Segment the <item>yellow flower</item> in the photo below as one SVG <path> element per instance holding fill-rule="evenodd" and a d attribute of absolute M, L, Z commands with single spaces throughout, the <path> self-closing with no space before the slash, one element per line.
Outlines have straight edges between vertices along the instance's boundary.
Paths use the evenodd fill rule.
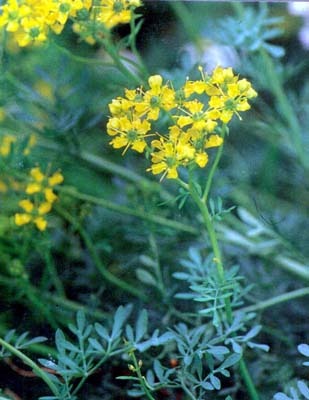
<path fill-rule="evenodd" d="M 124 24 L 130 22 L 132 15 L 132 10 L 141 4 L 141 2 L 136 0 L 101 0 L 99 8 L 100 12 L 99 16 L 97 17 L 98 21 L 103 22 L 106 28 L 110 29 L 119 24 Z"/>
<path fill-rule="evenodd" d="M 15 223 L 17 226 L 21 226 L 27 224 L 31 221 L 32 218 L 31 215 L 24 213 L 16 213 L 14 219 L 15 217 Z"/>
<path fill-rule="evenodd" d="M 107 133 L 111 136 L 115 136 L 114 139 L 109 143 L 115 148 L 120 148 L 125 147 L 123 154 L 130 147 L 137 152 L 142 153 L 146 146 L 145 138 L 148 131 L 150 130 L 151 126 L 149 122 L 145 120 L 143 121 L 138 119 L 131 121 L 126 117 L 119 118 L 111 118 L 107 125 Z"/>
<path fill-rule="evenodd" d="M 12 135 L 4 135 L 4 136 L 0 142 L 0 156 L 7 157 L 11 152 L 12 148 L 12 144 L 16 142 L 16 137 Z"/>
<path fill-rule="evenodd" d="M 19 201 L 19 203 L 18 203 L 20 207 L 24 209 L 27 213 L 31 213 L 34 207 L 34 205 L 30 200 L 26 199 Z"/>
<path fill-rule="evenodd" d="M 31 177 L 33 178 L 35 182 L 41 183 L 43 180 L 45 176 L 41 171 L 39 167 L 34 167 L 36 168 L 32 168 L 30 172 Z"/>
<path fill-rule="evenodd" d="M 206 140 L 205 147 L 206 148 L 217 147 L 223 144 L 223 139 L 218 135 L 212 135 Z"/>
<path fill-rule="evenodd" d="M 50 203 L 52 203 L 57 199 L 57 195 L 55 195 L 55 194 L 51 188 L 46 188 L 44 191 L 46 201 Z"/>
<path fill-rule="evenodd" d="M 44 231 L 46 229 L 47 225 L 47 221 L 42 217 L 35 217 L 33 221 L 36 226 L 40 231 Z"/>
<path fill-rule="evenodd" d="M 209 118 L 209 113 L 202 108 L 204 108 L 204 104 L 196 99 L 194 101 L 188 101 L 183 103 L 183 111 L 186 115 L 179 116 L 177 120 L 177 124 L 182 128 L 188 125 L 191 125 L 191 127 L 200 131 L 212 132 L 216 126 L 217 122 Z"/>
<path fill-rule="evenodd" d="M 29 183 L 26 188 L 26 193 L 31 195 L 32 194 L 37 193 L 41 191 L 42 187 L 39 183 L 35 182 L 31 182 L 33 183 Z"/>
<path fill-rule="evenodd" d="M 153 120 L 157 120 L 161 109 L 169 112 L 172 108 L 176 107 L 175 95 L 175 91 L 166 85 L 162 85 L 164 79 L 159 75 L 155 75 L 148 78 L 150 89 L 146 91 L 143 95 L 143 99 L 139 102 L 135 104 L 135 109 L 140 116 L 147 114 L 147 119 Z"/>
<path fill-rule="evenodd" d="M 52 207 L 52 204 L 49 202 L 44 202 L 40 204 L 38 208 L 38 213 L 41 215 L 45 214 L 51 211 Z"/>
<path fill-rule="evenodd" d="M 57 171 L 48 179 L 48 183 L 50 186 L 54 186 L 62 183 L 64 179 L 63 175 L 58 171 Z"/>
<path fill-rule="evenodd" d="M 27 224 L 31 222 L 41 231 L 45 230 L 47 226 L 47 221 L 43 216 L 51 211 L 53 202 L 57 199 L 57 195 L 53 191 L 53 186 L 62 183 L 64 178 L 60 172 L 58 171 L 49 177 L 43 173 L 39 167 L 35 167 L 30 170 L 30 181 L 27 185 L 25 191 L 30 197 L 26 199 L 20 200 L 18 204 L 26 213 L 15 213 L 15 222 L 18 226 Z"/>

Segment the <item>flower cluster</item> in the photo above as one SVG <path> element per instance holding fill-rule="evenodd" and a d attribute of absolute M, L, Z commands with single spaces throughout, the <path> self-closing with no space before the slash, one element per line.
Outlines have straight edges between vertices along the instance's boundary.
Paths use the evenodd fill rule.
<path fill-rule="evenodd" d="M 53 190 L 54 186 L 63 183 L 63 175 L 58 171 L 50 176 L 43 174 L 39 167 L 31 168 L 29 180 L 25 189 L 25 193 L 29 196 L 28 197 L 19 201 L 19 205 L 23 212 L 15 214 L 15 224 L 19 226 L 27 224 L 31 222 L 41 231 L 45 230 L 47 226 L 47 222 L 45 215 L 51 211 L 53 203 L 57 200 L 57 196 Z"/>
<path fill-rule="evenodd" d="M 68 19 L 73 19 L 75 22 L 73 26 L 74 30 L 83 36 L 93 37 L 89 30 L 93 31 L 94 27 L 104 24 L 105 29 L 111 29 L 116 25 L 122 23 L 126 23 L 130 21 L 134 8 L 140 5 L 140 0 L 97 0 L 93 1 L 89 0 L 7 0 L 4 5 L 0 5 L 0 27 L 11 33 L 14 39 L 20 47 L 24 47 L 34 43 L 38 44 L 46 41 L 49 33 L 51 31 L 57 34 L 61 33 Z"/>
<path fill-rule="evenodd" d="M 148 81 L 149 85 L 148 89 L 139 88 L 135 90 L 125 90 L 125 97 L 119 97 L 113 100 L 109 106 L 111 114 L 107 124 L 107 134 L 113 137 L 110 143 L 114 148 L 124 148 L 123 154 L 130 148 L 140 153 L 147 152 L 151 155 L 152 166 L 148 169 L 155 175 L 163 173 L 162 178 L 176 179 L 178 175 L 178 168 L 182 166 L 187 167 L 196 165 L 202 168 L 206 166 L 208 159 L 207 149 L 220 146 L 224 141 L 220 135 L 222 126 L 227 124 L 235 114 L 240 118 L 239 112 L 245 111 L 251 108 L 247 100 L 258 96 L 248 80 L 238 78 L 233 72 L 232 68 L 216 67 L 211 75 L 205 74 L 200 67 L 201 79 L 195 81 L 187 80 L 183 86 L 176 91 L 169 82 L 164 83 L 163 78 L 159 75 L 151 76 Z M 168 129 L 168 134 L 161 134 L 155 131 L 154 123 L 161 117 L 170 122 Z M 148 137 L 153 137 L 149 142 Z"/>
<path fill-rule="evenodd" d="M 88 8 L 88 13 L 80 14 L 81 18 L 80 18 L 74 22 L 73 27 L 74 32 L 78 33 L 82 38 L 90 44 L 94 44 L 96 42 L 96 38 L 105 36 L 106 31 L 108 31 L 120 24 L 125 24 L 131 22 L 135 8 L 141 5 L 141 0 L 94 0 L 92 7 Z"/>

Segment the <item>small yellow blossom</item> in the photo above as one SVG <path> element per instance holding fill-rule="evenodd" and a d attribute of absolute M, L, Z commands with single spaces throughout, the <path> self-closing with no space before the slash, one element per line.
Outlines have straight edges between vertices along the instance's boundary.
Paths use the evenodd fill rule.
<path fill-rule="evenodd" d="M 63 182 L 64 179 L 62 174 L 57 170 L 53 175 L 49 176 L 43 173 L 39 167 L 35 167 L 30 170 L 29 177 L 29 181 L 25 189 L 28 198 L 20 200 L 18 204 L 25 212 L 15 214 L 15 224 L 19 226 L 28 224 L 29 223 L 33 223 L 39 231 L 43 231 L 47 228 L 48 223 L 44 216 L 52 210 L 53 203 L 57 200 L 57 195 L 53 192 L 53 187 Z"/>
<path fill-rule="evenodd" d="M 18 203 L 20 207 L 26 211 L 27 213 L 31 213 L 34 207 L 34 205 L 30 200 L 26 199 L 25 199 L 23 200 L 22 200 Z"/>
<path fill-rule="evenodd" d="M 47 221 L 42 217 L 35 217 L 33 221 L 36 226 L 40 231 L 44 231 L 46 229 L 47 225 Z"/>
<path fill-rule="evenodd" d="M 107 133 L 112 136 L 115 136 L 111 142 L 110 142 L 114 148 L 120 148 L 125 147 L 124 152 L 130 147 L 134 150 L 141 153 L 145 150 L 146 144 L 145 137 L 151 126 L 149 122 L 145 120 L 143 121 L 138 119 L 131 121 L 126 117 L 119 118 L 114 118 L 110 119 L 107 125 Z"/>
<path fill-rule="evenodd" d="M 38 193 L 40 192 L 42 188 L 40 184 L 36 182 L 32 182 L 28 184 L 26 188 L 26 193 L 32 195 L 30 194 Z"/>
<path fill-rule="evenodd" d="M 52 207 L 52 203 L 46 202 L 44 202 L 40 204 L 38 208 L 38 213 L 41 215 L 45 214 L 51 211 Z"/>
<path fill-rule="evenodd" d="M 15 136 L 7 134 L 8 135 L 5 135 L 1 138 L 0 136 L 0 156 L 5 157 L 7 157 L 11 152 L 13 143 L 15 143 L 17 139 L 16 138 Z"/>
<path fill-rule="evenodd" d="M 42 172 L 39 167 L 34 167 L 36 168 L 32 168 L 30 172 L 31 177 L 33 178 L 35 182 L 39 182 L 40 183 L 42 182 L 44 178 L 44 174 Z"/>
<path fill-rule="evenodd" d="M 50 186 L 54 186 L 62 183 L 64 179 L 62 174 L 58 171 L 57 170 L 48 180 L 49 187 Z"/>
<path fill-rule="evenodd" d="M 24 214 L 26 213 L 20 214 L 22 213 L 16 213 L 15 216 L 15 224 L 18 226 L 24 225 L 29 223 L 30 222 L 32 218 L 30 214 Z"/>
<path fill-rule="evenodd" d="M 44 188 L 44 193 L 46 201 L 50 203 L 52 203 L 57 199 L 57 195 L 55 195 L 55 194 L 51 188 L 46 188 L 45 190 Z"/>
<path fill-rule="evenodd" d="M 159 75 L 154 75 L 149 78 L 148 81 L 150 89 L 145 92 L 141 101 L 136 103 L 135 108 L 136 112 L 140 115 L 147 114 L 147 118 L 151 120 L 157 120 L 159 116 L 160 110 L 169 111 L 176 106 L 175 95 L 175 91 L 167 85 L 162 85 L 164 79 Z"/>

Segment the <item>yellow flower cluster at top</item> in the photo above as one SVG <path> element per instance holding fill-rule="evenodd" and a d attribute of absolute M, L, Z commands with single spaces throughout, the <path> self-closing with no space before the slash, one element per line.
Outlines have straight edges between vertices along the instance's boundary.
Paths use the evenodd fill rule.
<path fill-rule="evenodd" d="M 15 224 L 19 226 L 33 222 L 39 231 L 44 231 L 47 226 L 47 222 L 45 215 L 51 211 L 53 203 L 57 200 L 57 196 L 53 190 L 54 186 L 63 183 L 63 175 L 58 171 L 50 176 L 43 174 L 39 167 L 33 167 L 30 172 L 30 176 L 25 191 L 28 197 L 19 201 L 19 205 L 23 212 L 15 214 Z"/>
<path fill-rule="evenodd" d="M 149 87 L 146 91 L 143 87 L 133 90 L 125 89 L 125 97 L 118 97 L 109 104 L 111 115 L 107 124 L 107 134 L 113 137 L 110 143 L 114 148 L 124 148 L 123 154 L 130 148 L 140 153 L 147 152 L 151 155 L 152 166 L 147 170 L 155 174 L 163 173 L 162 178 L 166 177 L 172 179 L 178 178 L 178 168 L 182 166 L 187 167 L 196 165 L 202 168 L 206 166 L 208 159 L 207 149 L 220 146 L 224 141 L 220 135 L 222 125 L 227 125 L 235 113 L 240 119 L 239 112 L 251 109 L 247 100 L 258 96 L 247 79 L 240 79 L 233 72 L 232 68 L 223 68 L 218 65 L 210 75 L 205 74 L 200 66 L 201 79 L 195 81 L 187 80 L 179 90 L 175 90 L 169 82 L 164 83 L 163 78 L 159 75 L 152 76 L 148 79 Z M 155 131 L 154 124 L 161 116 L 170 122 L 167 134 L 161 134 Z"/>
<path fill-rule="evenodd" d="M 68 19 L 72 19 L 75 21 L 74 30 L 81 33 L 83 36 L 91 38 L 95 26 L 97 30 L 98 24 L 103 24 L 104 28 L 108 30 L 121 23 L 128 23 L 131 19 L 134 8 L 140 5 L 140 0 L 34 0 L 7 0 L 4 4 L 0 6 L 0 27 L 11 33 L 13 37 L 20 47 L 24 47 L 34 43 L 38 44 L 46 41 L 49 33 L 51 31 L 57 34 L 61 33 Z"/>

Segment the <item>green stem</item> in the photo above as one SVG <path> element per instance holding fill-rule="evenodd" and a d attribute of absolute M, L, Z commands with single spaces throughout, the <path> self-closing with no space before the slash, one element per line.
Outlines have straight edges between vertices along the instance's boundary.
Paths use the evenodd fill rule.
<path fill-rule="evenodd" d="M 141 370 L 141 366 L 138 363 L 134 353 L 133 351 L 129 353 L 133 361 L 134 368 L 134 372 L 135 372 L 140 382 L 141 386 L 143 389 L 145 394 L 149 400 L 155 400 L 153 396 L 151 394 L 145 378 L 142 374 L 140 368 Z"/>
<path fill-rule="evenodd" d="M 217 151 L 217 152 L 216 156 L 209 173 L 208 176 L 204 192 L 202 197 L 202 201 L 207 204 L 208 197 L 213 179 L 216 170 L 222 155 L 224 142 L 222 144 Z M 221 136 L 223 141 L 228 128 L 225 126 L 223 126 Z"/>
<path fill-rule="evenodd" d="M 106 281 L 118 287 L 145 302 L 148 300 L 148 297 L 143 294 L 140 290 L 117 277 L 107 270 L 97 253 L 96 249 L 90 237 L 86 231 L 79 223 L 74 217 L 61 207 L 58 206 L 54 208 L 58 213 L 60 215 L 72 225 L 80 235 L 88 249 L 88 250 L 92 257 L 95 266 L 100 273 Z"/>
<path fill-rule="evenodd" d="M 214 255 L 214 260 L 216 264 L 218 275 L 221 282 L 224 282 L 225 278 L 225 275 L 222 258 L 215 230 L 212 219 L 206 204 L 200 196 L 196 190 L 191 180 L 188 186 L 180 181 L 183 187 L 185 187 L 190 193 L 192 198 L 200 210 L 204 222 L 207 229 L 211 244 L 213 249 Z M 254 384 L 248 371 L 244 360 L 242 358 L 239 364 L 240 372 L 249 393 L 251 400 L 259 400 L 259 396 L 255 388 Z M 231 303 L 229 298 L 225 298 L 225 307 L 227 319 L 230 324 L 233 318 L 232 313 Z"/>
<path fill-rule="evenodd" d="M 108 38 L 106 39 L 98 39 L 99 42 L 104 45 L 104 47 L 106 51 L 112 59 L 119 70 L 129 81 L 135 84 L 140 85 L 142 82 L 139 78 L 134 75 L 122 62 L 118 52 L 115 47 Z"/>
<path fill-rule="evenodd" d="M 250 312 L 254 312 L 259 310 L 263 310 L 267 308 L 271 307 L 275 305 L 301 297 L 305 296 L 309 296 L 309 287 L 305 287 L 307 288 L 303 288 L 299 289 L 273 297 L 267 300 L 262 301 L 250 306 L 242 308 L 238 311 L 246 312 L 246 313 Z"/>
<path fill-rule="evenodd" d="M 132 52 L 136 58 L 137 59 L 139 68 L 142 74 L 145 79 L 150 75 L 148 70 L 137 48 L 136 43 L 137 30 L 136 23 L 137 16 L 134 13 L 133 16 L 130 21 L 130 31 L 131 31 L 129 39 L 129 44 Z"/>
<path fill-rule="evenodd" d="M 200 197 L 191 181 L 189 185 L 186 187 L 189 191 L 192 198 L 198 207 L 200 211 L 208 233 L 214 254 L 215 258 L 215 262 L 217 267 L 218 275 L 221 281 L 224 281 L 225 277 L 224 269 L 222 259 L 221 253 L 217 239 L 212 219 L 207 206 L 201 197 Z"/>
<path fill-rule="evenodd" d="M 56 290 L 58 295 L 65 298 L 66 296 L 65 292 L 64 287 L 60 279 L 59 280 L 58 272 L 55 266 L 54 261 L 52 258 L 50 248 L 46 249 L 45 249 L 44 253 L 45 263 L 51 280 Z"/>
<path fill-rule="evenodd" d="M 246 364 L 243 358 L 239 361 L 239 367 L 241 375 L 245 383 L 249 394 L 251 399 L 254 400 L 259 400 L 259 396 L 257 392 L 249 372 L 247 368 Z"/>
<path fill-rule="evenodd" d="M 50 389 L 54 395 L 58 397 L 59 395 L 58 390 L 56 386 L 49 377 L 37 364 L 24 354 L 20 351 L 8 343 L 4 340 L 0 338 L 0 345 L 2 346 L 10 352 L 21 360 L 32 369 L 35 374 L 43 380 Z"/>
<path fill-rule="evenodd" d="M 167 219 L 163 217 L 157 215 L 153 215 L 139 210 L 116 204 L 107 200 L 90 195 L 86 194 L 80 193 L 73 188 L 62 186 L 64 187 L 59 187 L 59 191 L 67 194 L 75 198 L 92 203 L 113 211 L 141 218 L 147 221 L 162 225 L 173 229 L 183 231 L 192 234 L 196 234 L 197 230 L 190 226 L 179 222 Z"/>

